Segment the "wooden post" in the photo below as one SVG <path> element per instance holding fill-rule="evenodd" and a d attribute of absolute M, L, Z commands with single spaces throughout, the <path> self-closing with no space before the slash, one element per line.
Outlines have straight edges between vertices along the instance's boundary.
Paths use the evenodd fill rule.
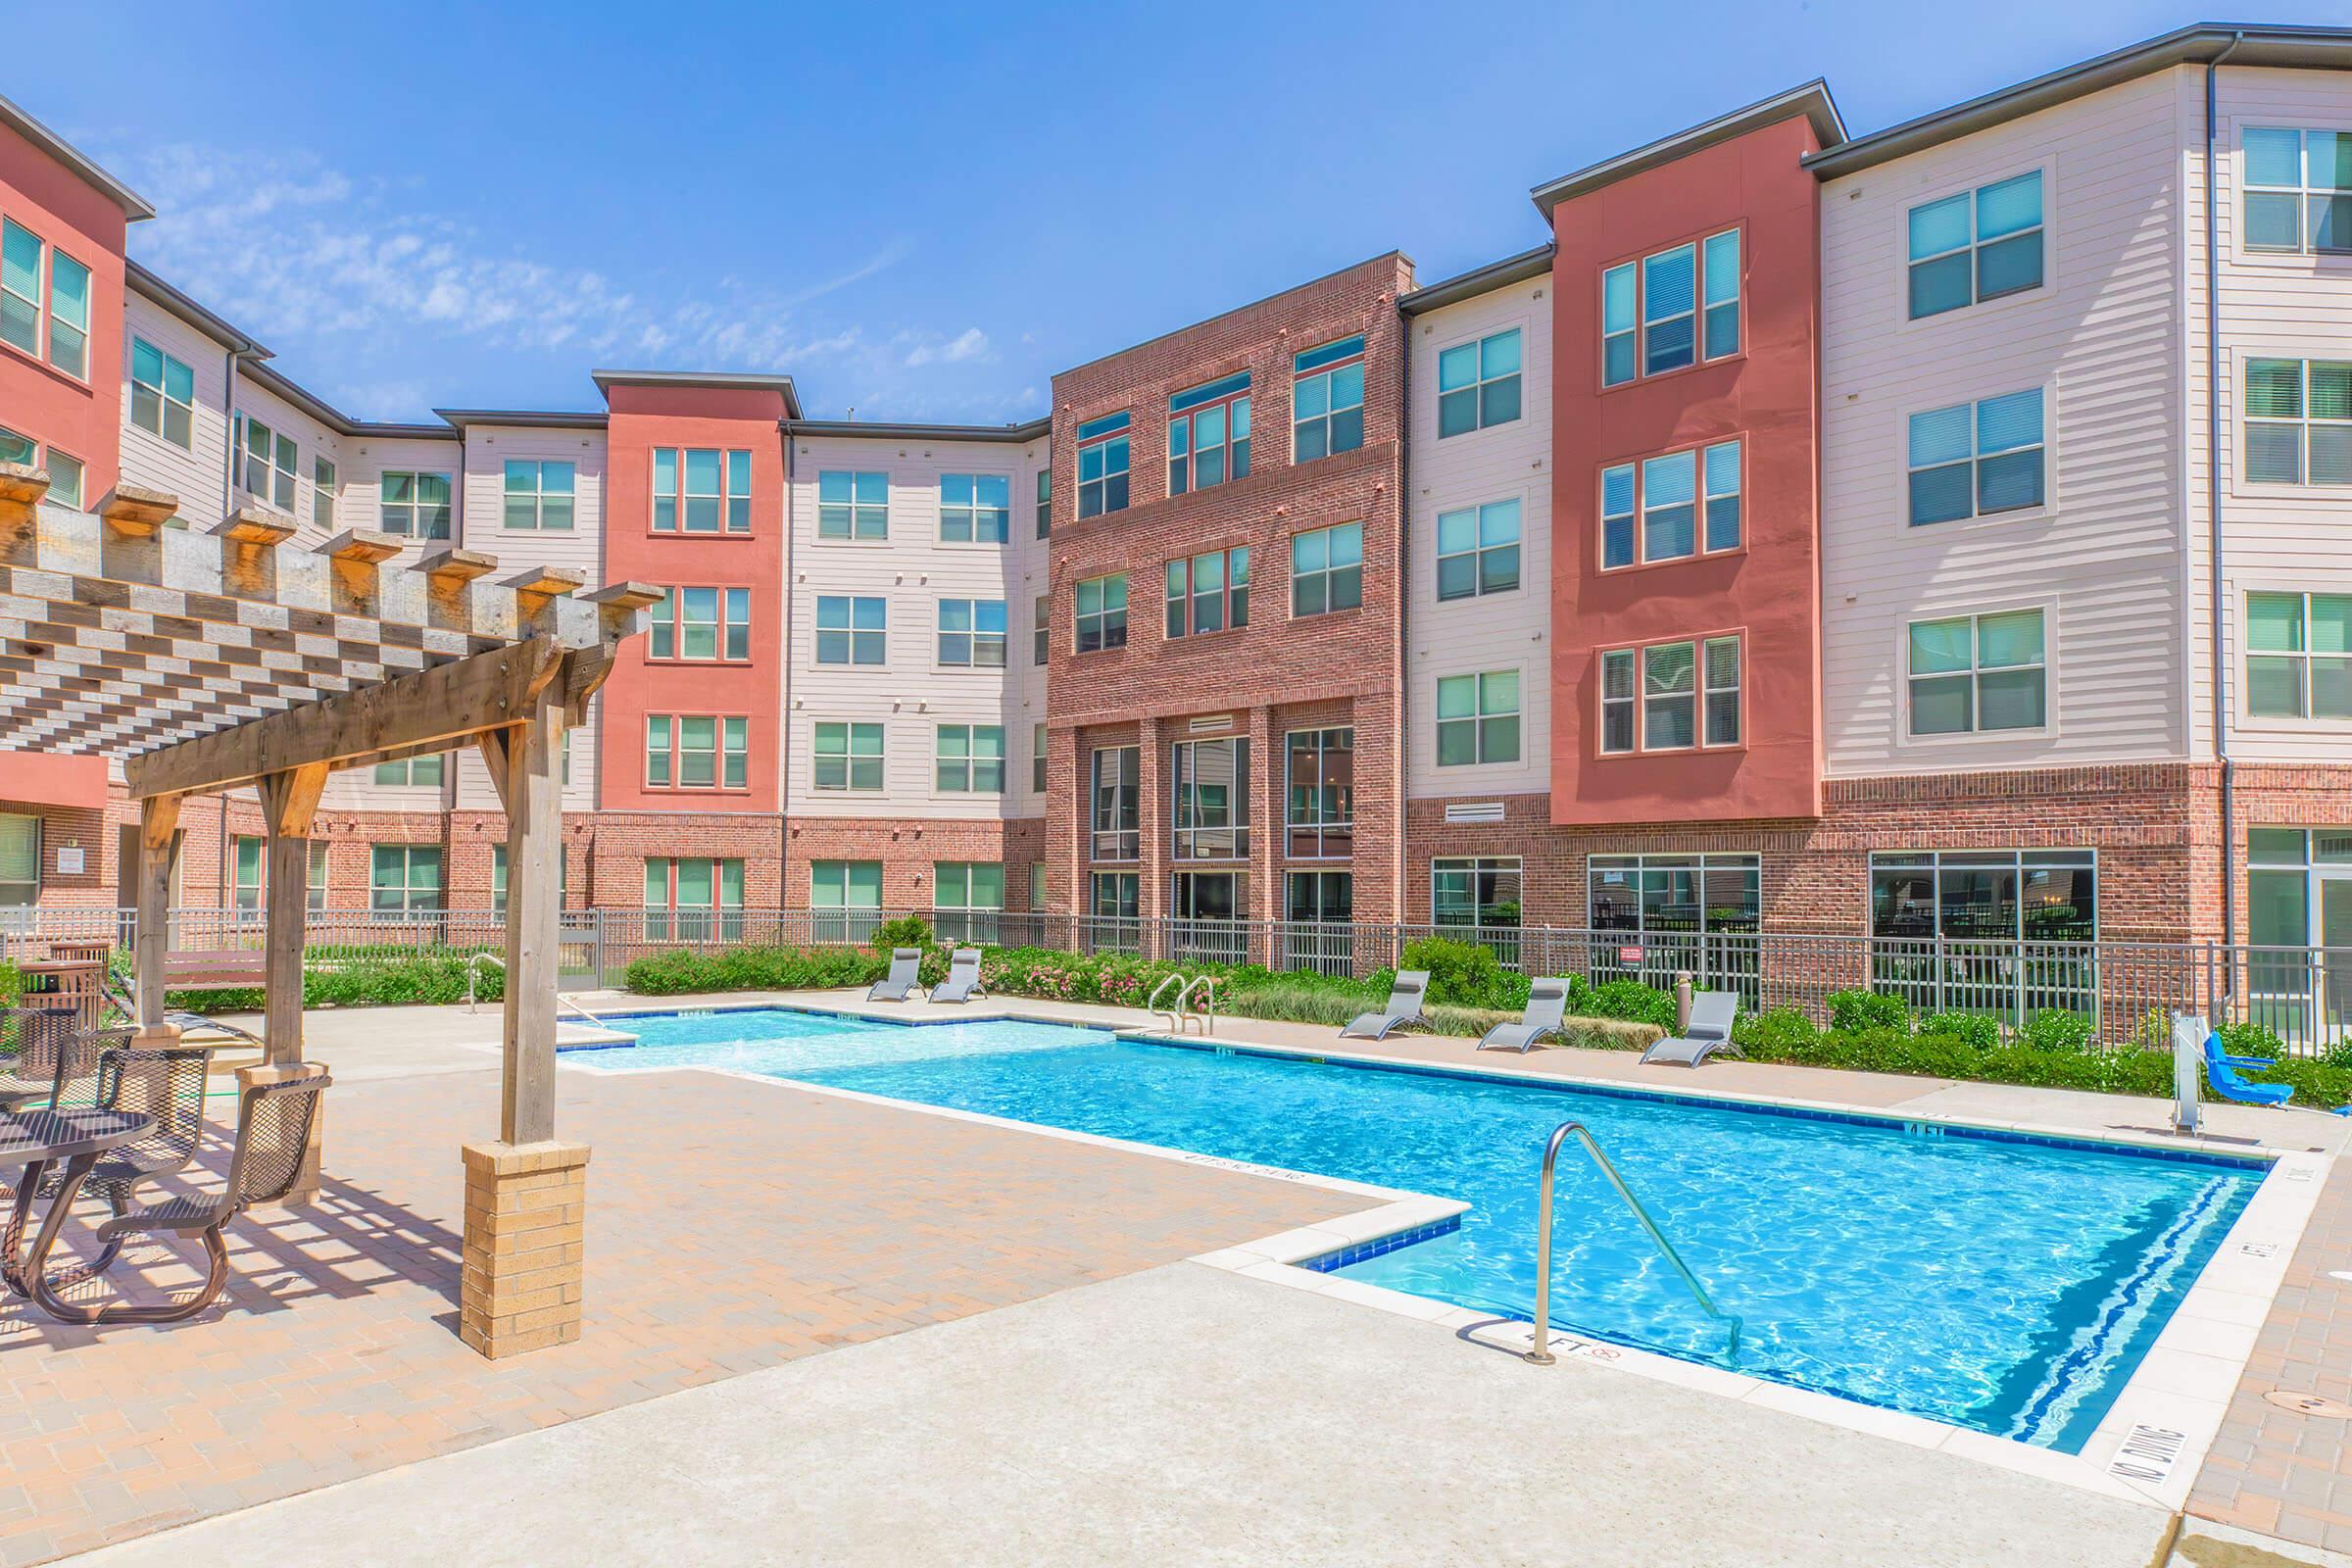
<path fill-rule="evenodd" d="M 484 740 L 481 750 L 502 783 L 509 823 L 502 1138 L 465 1148 L 466 1204 L 459 1333 L 464 1343 L 492 1360 L 571 1342 L 579 1338 L 582 1316 L 586 1146 L 556 1141 L 554 1109 L 561 882 L 561 762 L 566 718 L 564 682 L 558 680 L 533 693 L 521 723 Z"/>
<path fill-rule="evenodd" d="M 509 1144 L 538 1143 L 554 1139 L 554 1094 L 561 897 L 561 768 L 565 719 L 562 683 L 553 681 L 533 696 L 527 721 L 513 733 L 507 748 L 508 868 L 502 1139 Z"/>
<path fill-rule="evenodd" d="M 170 949 L 170 892 L 179 809 L 178 796 L 158 796 L 142 801 L 137 875 L 135 882 L 134 985 L 138 1026 L 147 1034 L 164 1029 L 167 956 Z"/>
<path fill-rule="evenodd" d="M 303 1060 L 304 953 L 307 935 L 307 875 L 309 835 L 327 772 L 326 764 L 315 763 L 265 776 L 261 788 L 267 830 L 266 908 L 264 967 L 266 1054 L 270 1066 L 293 1066 Z"/>

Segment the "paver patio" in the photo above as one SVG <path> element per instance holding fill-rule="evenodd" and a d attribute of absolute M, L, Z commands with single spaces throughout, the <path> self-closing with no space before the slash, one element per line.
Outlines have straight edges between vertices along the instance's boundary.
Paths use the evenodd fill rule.
<path fill-rule="evenodd" d="M 696 1072 L 607 1078 L 560 1074 L 559 1127 L 593 1146 L 586 1327 L 581 1343 L 492 1364 L 456 1339 L 462 1191 L 459 1145 L 495 1121 L 497 1075 L 488 1071 L 338 1085 L 328 1101 L 326 1175 L 318 1208 L 253 1216 L 230 1230 L 236 1271 L 220 1307 L 182 1327 L 67 1328 L 15 1299 L 0 1308 L 0 1562 L 25 1565 L 846 1346 L 1054 1293 L 1368 1206 L 1361 1197 Z M 176 1253 L 153 1247 L 128 1252 L 115 1275 L 155 1290 L 189 1276 Z"/>

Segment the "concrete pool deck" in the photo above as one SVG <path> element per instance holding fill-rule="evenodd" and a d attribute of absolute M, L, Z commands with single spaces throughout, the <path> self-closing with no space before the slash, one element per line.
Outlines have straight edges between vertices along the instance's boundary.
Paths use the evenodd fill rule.
<path fill-rule="evenodd" d="M 1751 1565 L 1901 1564 L 1933 1568 L 2031 1562 L 2038 1568 L 2147 1568 L 2171 1533 L 2167 1514 L 1835 1428 L 1570 1363 L 1544 1371 L 1346 1304 L 1183 1263 L 791 1364 L 121 1546 L 86 1558 L 91 1568 L 235 1560 L 384 1565 L 416 1562 L 1158 1564 L 1162 1563 Z"/>
<path fill-rule="evenodd" d="M 1846 1534 L 1836 1509 L 1805 1494 L 1787 1507 L 1768 1482 L 1759 1478 L 1752 1493 L 1728 1492 L 1717 1505 L 1736 1513 L 1743 1509 L 1761 1519 L 1770 1528 L 1788 1532 L 1788 1555 L 1773 1555 L 1771 1550 L 1709 1534 L 1688 1532 L 1681 1499 L 1705 1494 L 1709 1482 L 1686 1473 L 1672 1462 L 1665 1462 L 1652 1474 L 1644 1475 L 1638 1469 L 1618 1471 L 1601 1464 L 1563 1470 L 1557 1479 L 1562 1495 L 1576 1504 L 1569 1512 L 1590 1521 L 1594 1517 L 1623 1518 L 1630 1534 L 1621 1539 L 1603 1534 L 1591 1539 L 1606 1548 L 1584 1558 L 1571 1549 L 1562 1557 L 1559 1537 L 1553 1537 L 1549 1560 L 1649 1562 L 1805 1562 L 1836 1558 L 1857 1562 L 2096 1561 L 2135 1567 L 2148 1562 L 2171 1522 L 2166 1509 L 2150 1505 L 2145 1499 L 2130 1500 L 2063 1486 L 2056 1490 L 2073 1493 L 2082 1512 L 2061 1508 L 2062 1523 L 2052 1539 L 2064 1546 L 2079 1524 L 2085 1532 L 2081 1539 L 2085 1554 L 2079 1558 L 2050 1554 L 2048 1544 L 2039 1536 L 2033 1537 L 2033 1549 L 2022 1553 L 2010 1550 L 1997 1535 L 1960 1533 L 1952 1537 L 1957 1555 L 1938 1555 L 1907 1538 Z M 1409 1037 L 1382 1043 L 1348 1042 L 1349 1054 L 1490 1070 L 1523 1071 L 1531 1076 L 1703 1094 L 1711 1097 L 1745 1098 L 1834 1105 L 1898 1115 L 1951 1117 L 2005 1126 L 2013 1125 L 2143 1142 L 2172 1142 L 2164 1130 L 2169 1105 L 2163 1102 L 2032 1089 L 1735 1062 L 1717 1062 L 1695 1072 L 1679 1068 L 1642 1068 L 1632 1054 L 1566 1050 L 1541 1051 L 1525 1058 L 1474 1051 L 1470 1042 Z M 2266 1375 L 2273 1380 L 2259 1388 L 2241 1386 L 2211 1460 L 2200 1473 L 2188 1462 L 2167 1492 L 2185 1492 L 2192 1471 L 2197 1483 L 2177 1562 L 2205 1568 L 2224 1563 L 2263 1564 L 2335 1561 L 2320 1547 L 2345 1538 L 2328 1536 L 2329 1527 L 2352 1517 L 2352 1475 L 2326 1478 L 2330 1485 L 2339 1480 L 2344 1488 L 2344 1513 L 2336 1513 L 2334 1493 L 2325 1491 L 2315 1469 L 2339 1457 L 2343 1462 L 2331 1468 L 2352 1471 L 2352 1446 L 2325 1446 L 2328 1441 L 2341 1442 L 2346 1422 L 2315 1420 L 2304 1415 L 2277 1412 L 2287 1419 L 2271 1423 L 2267 1429 L 2251 1429 L 2243 1416 L 2246 1400 L 2257 1398 L 2278 1381 L 2271 1363 L 2259 1356 L 2246 1363 L 2245 1378 L 2250 1382 Z M 1387 1338 L 1399 1332 L 1417 1337 L 1416 1343 L 1436 1349 L 1426 1370 L 1419 1351 L 1397 1363 L 1412 1368 L 1411 1377 L 1428 1381 L 1428 1395 L 1435 1398 L 1471 1400 L 1480 1384 L 1456 1378 L 1481 1379 L 1485 1373 L 1458 1373 L 1454 1369 L 1469 1363 L 1494 1363 L 1507 1373 L 1544 1380 L 1568 1372 L 1587 1382 L 1595 1376 L 1622 1385 L 1628 1401 L 1647 1408 L 1661 1399 L 1697 1400 L 1688 1417 L 1691 1425 L 1682 1442 L 1696 1461 L 1720 1474 L 1720 1457 L 1728 1453 L 1766 1452 L 1788 1446 L 1777 1430 L 1778 1423 L 1797 1418 L 1788 1412 L 1804 1403 L 1772 1396 L 1759 1398 L 1722 1397 L 1699 1387 L 1676 1387 L 1671 1373 L 1683 1363 L 1672 1363 L 1667 1369 L 1669 1381 L 1625 1376 L 1619 1367 L 1563 1357 L 1562 1366 L 1540 1373 L 1493 1350 L 1462 1343 L 1423 1313 L 1420 1321 L 1367 1311 L 1344 1290 L 1328 1294 L 1281 1289 L 1262 1276 L 1235 1281 L 1260 1293 L 1257 1312 L 1287 1319 L 1296 1313 L 1340 1310 L 1352 1316 L 1335 1322 L 1355 1322 L 1360 1328 L 1330 1336 L 1334 1342 L 1359 1333 Z M 498 1028 L 495 1008 L 469 1015 L 457 1008 L 398 1008 L 347 1014 L 315 1013 L 311 1020 L 313 1054 L 333 1064 L 340 1082 L 368 1082 L 423 1075 L 488 1072 L 497 1060 L 479 1048 Z M 661 1010 L 673 1007 L 729 1006 L 761 1002 L 854 1011 L 914 1019 L 1017 1015 L 1162 1031 L 1165 1021 L 1139 1010 L 1051 1004 L 1022 998 L 980 1004 L 970 1008 L 928 1008 L 921 1004 L 895 1007 L 866 1007 L 861 993 L 833 992 L 785 995 L 732 994 L 724 997 L 647 999 L 609 994 L 584 998 L 595 1010 Z M 2348 1129 L 2343 1119 L 2309 1111 L 2263 1111 L 2246 1106 L 2211 1107 L 2210 1147 L 2227 1152 L 2262 1151 L 2299 1155 L 2299 1164 L 2328 1174 L 2327 1198 L 2340 1203 L 2345 1214 L 2352 1215 L 2352 1161 L 2336 1168 L 2332 1156 L 2343 1150 Z M 1936 1451 L 1913 1434 L 1907 1442 L 1888 1444 L 1884 1429 L 1874 1432 L 1868 1420 L 1851 1420 L 1827 1426 L 1811 1421 L 1819 1442 L 1829 1446 L 1821 1450 L 1826 1481 L 1843 1477 L 1845 1485 L 1868 1496 L 1893 1495 L 1880 1491 L 1884 1463 L 1864 1457 L 1865 1449 L 1848 1446 L 1861 1441 L 1911 1450 L 1905 1465 L 1924 1461 L 1935 1467 L 1932 1481 L 1921 1484 L 1942 1495 L 1977 1496 L 1985 1477 L 2008 1474 L 2010 1484 L 2054 1485 L 2036 1474 L 2007 1471 L 1962 1454 L 1963 1444 L 1947 1451 Z M 2340 1346 L 2352 1343 L 2352 1285 L 2337 1293 L 2347 1304 L 2341 1338 L 2322 1327 L 2320 1341 L 2312 1340 L 2313 1328 L 2302 1318 L 2307 1300 L 2326 1307 L 2331 1299 L 2326 1292 L 2299 1288 L 2331 1267 L 2352 1267 L 2352 1257 L 2331 1256 L 2352 1247 L 2352 1236 L 2339 1226 L 2314 1223 L 2300 1246 L 2285 1245 L 2292 1257 L 2278 1256 L 2263 1265 L 2288 1281 L 2288 1289 L 2278 1295 L 2260 1333 L 2265 1344 L 2279 1342 L 2309 1359 L 2328 1360 L 2328 1351 L 2314 1351 L 2314 1344 Z M 1491 1534 L 1488 1523 L 1473 1512 L 1463 1512 L 1447 1521 L 1455 1547 L 1416 1552 L 1402 1545 L 1387 1550 L 1383 1538 L 1372 1534 L 1347 1537 L 1345 1545 L 1334 1544 L 1329 1559 L 1273 1551 L 1265 1555 L 1283 1560 L 1439 1560 L 1468 1552 L 1501 1561 L 1515 1560 L 1508 1551 L 1515 1538 L 1508 1528 Z M 1221 1431 L 1232 1427 L 1235 1441 L 1200 1461 L 1221 1487 L 1249 1492 L 1266 1465 L 1298 1463 L 1295 1454 L 1284 1451 L 1279 1458 L 1257 1449 L 1247 1438 L 1260 1420 L 1254 1412 L 1232 1405 L 1219 1392 L 1212 1405 L 1195 1407 L 1192 1418 L 1204 1421 Z M 1227 1018 L 1219 1021 L 1218 1040 L 1337 1055 L 1336 1029 Z M 365 1488 L 371 1498 L 375 1489 L 411 1485 L 402 1478 L 440 1466 L 482 1462 L 514 1446 L 526 1446 L 561 1436 L 564 1428 L 530 1434 L 491 1448 L 480 1448 L 401 1471 L 335 1488 L 329 1495 L 349 1502 Z M 1245 1547 L 1212 1550 L 1203 1540 L 1196 1552 L 1193 1537 L 1183 1535 L 1183 1521 L 1155 1521 L 1148 1510 L 1131 1522 L 1136 1531 L 1168 1531 L 1172 1560 L 1199 1560 L 1202 1555 L 1222 1560 L 1249 1560 L 1252 1554 Z M 1307 1469 L 1308 1496 L 1321 1502 L 1301 1505 L 1317 1515 L 1352 1507 L 1347 1489 L 1309 1465 Z M 2270 1557 L 2213 1555 L 2224 1550 L 2214 1539 L 2228 1533 L 2228 1527 L 2199 1516 L 2257 1527 L 2261 1549 L 2273 1553 Z M 1080 1389 L 1055 1396 L 1069 1407 L 1064 1413 L 1077 1430 L 1087 1430 L 1097 1419 L 1117 1423 L 1117 1410 L 1095 1408 L 1099 1396 Z M 1517 1451 L 1511 1440 L 1487 1432 L 1484 1446 L 1467 1443 L 1449 1462 L 1467 1466 L 1472 1475 L 1501 1452 L 1515 1464 Z M 404 1529 L 429 1529 L 423 1518 L 440 1507 L 429 1488 L 423 1492 L 396 1494 L 407 1500 L 386 1504 L 407 1520 Z M 806 1498 L 787 1498 L 775 1504 L 764 1528 L 796 1532 L 816 1528 L 815 1540 L 824 1540 L 822 1526 L 810 1527 L 797 1510 L 810 1506 Z M 564 1539 L 559 1509 L 547 1519 L 548 1535 L 515 1540 L 511 1560 L 537 1560 L 536 1544 L 554 1549 Z M 246 1521 L 255 1529 L 276 1530 L 278 1507 L 298 1509 L 304 1505 L 301 1498 L 287 1504 L 232 1516 L 202 1529 L 223 1529 Z M 1231 1336 L 1221 1332 L 1189 1346 L 1199 1365 L 1221 1365 Z M 2233 1301 L 2232 1306 L 2253 1320 L 2231 1330 L 2234 1337 L 2250 1337 L 2278 1282 L 2275 1278 L 2263 1287 L 2262 1301 Z M 782 1415 L 769 1418 L 774 1428 L 763 1441 L 767 1447 L 786 1452 L 795 1436 L 794 1417 Z M 760 1537 L 757 1531 L 742 1538 L 745 1543 L 758 1542 L 759 1549 L 745 1545 L 741 1560 L 774 1560 L 776 1537 Z M 1602 1423 L 1590 1437 L 1604 1447 L 1611 1440 L 1611 1424 L 1622 1420 L 1611 1408 L 1588 1411 L 1588 1419 Z M 1548 1517 L 1541 1507 L 1532 1512 L 1515 1499 L 1499 1511 L 1498 1520 L 1512 1524 Z M 1987 1517 L 2006 1520 L 2013 1503 L 1986 1493 L 1979 1500 Z M 990 1460 L 989 1428 L 984 1422 L 974 1429 L 978 1436 L 961 1440 L 981 1444 L 972 1461 L 984 1465 Z M 931 1544 L 930 1553 L 965 1557 L 959 1537 L 947 1537 Z M 681 1507 L 695 1508 L 694 1492 L 706 1483 L 688 1474 L 679 1480 Z M 1034 1539 L 1024 1556 L 1007 1547 L 1006 1559 L 1057 1561 Z M 873 1106 L 879 1116 L 930 1116 L 937 1126 L 937 1113 L 888 1105 Z M 1188 1344 L 1180 1331 L 1191 1318 L 1163 1314 L 1162 1334 Z M 715 1552 L 708 1554 L 708 1561 L 733 1560 L 730 1544 L 737 1538 L 721 1533 Z M 1006 1322 L 1011 1309 L 999 1305 L 975 1321 L 991 1325 Z M 1934 1510 L 1915 1510 L 1907 1494 L 1902 1507 L 1903 1520 L 1937 1518 Z M 580 1462 L 594 1468 L 598 1447 L 579 1438 Z M 1049 1298 L 1053 1303 L 1098 1292 L 1103 1287 L 1090 1285 Z M 2308 1181 L 2295 1190 L 2307 1206 L 2319 1194 L 2319 1183 Z M 987 1352 L 960 1344 L 955 1354 L 961 1359 L 988 1359 Z M 561 1466 L 569 1462 L 552 1448 L 531 1463 Z M 801 1472 L 780 1466 L 767 1474 L 789 1490 L 789 1478 Z M 2265 1495 L 2265 1488 L 2282 1494 L 2290 1481 L 2297 1490 L 2293 1498 L 2275 1501 Z M 1341 1410 L 1334 1431 L 1349 1428 L 1359 1420 L 1353 1412 Z M 828 1560 L 868 1560 L 859 1551 L 835 1549 Z M 599 1073 L 564 1073 L 565 1081 L 582 1085 L 596 1081 Z M 1130 1310 L 1123 1296 L 1103 1309 L 1117 1315 Z M 1327 1354 L 1344 1359 L 1354 1353 L 1352 1344 L 1332 1348 Z M 845 1352 L 833 1351 L 807 1365 L 831 1364 Z M 1182 1276 L 1211 1272 L 1193 1264 L 1172 1272 Z M 608 1487 L 627 1474 L 608 1467 L 604 1473 Z M 617 1087 L 633 1082 L 646 1087 L 658 1080 L 605 1079 Z M 2225 1494 L 2215 1486 L 2216 1475 L 2226 1475 L 2233 1487 Z M 1073 1551 L 1069 1560 L 1099 1560 L 1102 1554 Z M 672 1549 L 700 1549 L 706 1543 L 698 1536 L 690 1547 L 672 1541 Z M 810 1092 L 777 1084 L 776 1093 L 793 1096 Z M 2220 1423 L 2220 1399 L 2227 1396 L 2227 1387 L 2214 1396 L 2216 1423 Z M 1235 1248 L 1245 1245 L 1250 1238 L 1238 1232 L 1229 1239 Z M 1037 1136 L 1036 1130 L 1004 1131 L 1005 1137 Z M 2332 1359 L 2352 1362 L 2352 1352 L 2335 1349 Z M 910 1134 L 910 1141 L 919 1144 L 931 1136 L 927 1131 Z M 1058 1479 L 1051 1474 L 1038 1479 L 1041 1486 L 1052 1487 Z M 2124 1510 L 2118 1515 L 2105 1515 L 2093 1504 Z M 276 1536 L 252 1537 L 256 1543 L 277 1544 Z M 1688 1535 L 1690 1554 L 1675 1554 Z M 222 1537 L 223 1550 L 233 1542 L 241 1545 L 243 1538 Z M 1050 1468 L 1060 1461 L 1046 1456 L 1035 1461 Z M 594 1064 L 594 1056 L 574 1058 L 578 1066 Z M 889 1343 L 897 1345 L 919 1335 L 900 1335 Z M 652 1402 L 658 1406 L 684 1396 L 669 1396 Z M 2142 1528 L 2149 1519 L 2155 1522 L 2156 1534 L 2149 1534 Z M 1987 1555 L 1968 1556 L 1962 1548 L 1981 1549 Z M 874 1538 L 890 1544 L 895 1539 L 886 1532 Z M 2039 1516 L 2030 1509 L 2017 1517 L 2034 1520 Z M 1436 1494 L 1446 1494 L 1452 1483 L 1437 1487 Z M 607 1550 L 600 1557 L 626 1561 Z M 731 1388 L 747 1379 L 735 1379 L 720 1387 Z M 429 1541 L 418 1546 L 416 1554 L 432 1547 Z M 808 1561 L 825 1556 L 824 1552 L 811 1552 Z M 1235 1468 L 1229 1476 L 1222 1471 L 1228 1462 Z M 2202 1447 L 2203 1436 L 2198 1437 L 2191 1447 Z M 746 1405 L 749 1420 L 758 1406 Z M 2304 1544 L 2293 1548 L 2284 1537 Z M 1014 1506 L 1015 1514 L 1030 1506 L 1024 1503 Z M 1419 1540 L 1408 1532 L 1400 1541 Z M 2235 1347 L 2242 1361 L 2245 1347 Z M 2283 1442 L 2286 1454 L 2275 1451 Z M 122 1561 L 147 1560 L 130 1555 Z M 984 1551 L 973 1560 L 989 1560 Z M 2323 1493 L 2315 1502 L 2315 1488 Z M 2229 1549 L 2243 1552 L 2243 1544 Z M 1083 1533 L 1070 1539 L 1084 1541 Z M 899 1555 L 893 1548 L 885 1557 Z M 495 1554 L 489 1560 L 507 1560 Z"/>

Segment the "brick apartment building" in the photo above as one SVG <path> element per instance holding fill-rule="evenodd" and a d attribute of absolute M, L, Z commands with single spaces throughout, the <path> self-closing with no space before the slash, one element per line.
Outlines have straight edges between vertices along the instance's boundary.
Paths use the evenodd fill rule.
<path fill-rule="evenodd" d="M 144 202 L 22 112 L 0 103 L 0 456 L 48 475 L 48 504 L 103 512 L 124 488 L 171 495 L 190 530 L 292 525 L 301 544 L 380 531 L 416 565 L 648 581 L 670 594 L 571 742 L 565 897 L 573 907 L 1042 910 L 1113 917 L 1593 926 L 1629 940 L 1762 929 L 1958 938 L 2352 940 L 2352 30 L 2187 28 L 1879 132 L 1850 134 L 1818 81 L 1536 186 L 1529 250 L 1434 284 L 1393 252 L 1061 372 L 1039 418 L 1000 428 L 810 420 L 784 375 L 597 371 L 594 412 L 447 410 L 415 424 L 351 420 L 277 370 L 267 348 L 124 256 Z M 127 817 L 101 752 L 137 741 L 81 733 L 39 633 L 0 601 L 0 906 L 118 905 Z M 475 759 L 460 756 L 336 778 L 325 803 L 312 898 L 336 908 L 494 907 L 501 817 Z M 258 900 L 258 816 L 233 800 L 184 824 L 181 903 Z"/>

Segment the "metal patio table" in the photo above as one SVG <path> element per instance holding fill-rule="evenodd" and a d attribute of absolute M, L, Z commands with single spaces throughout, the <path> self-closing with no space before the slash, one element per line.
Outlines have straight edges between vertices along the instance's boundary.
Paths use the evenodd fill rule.
<path fill-rule="evenodd" d="M 0 1275 L 12 1295 L 29 1296 L 28 1280 L 41 1269 L 85 1178 L 101 1154 L 144 1137 L 154 1126 L 153 1118 L 136 1112 L 102 1109 L 0 1113 L 0 1168 L 22 1166 L 4 1232 L 0 1232 Z M 51 1164 L 64 1163 L 61 1182 L 28 1254 L 20 1255 L 24 1233 L 35 1199 Z M 86 1276 L 86 1271 L 68 1271 L 52 1284 L 72 1284 Z"/>

